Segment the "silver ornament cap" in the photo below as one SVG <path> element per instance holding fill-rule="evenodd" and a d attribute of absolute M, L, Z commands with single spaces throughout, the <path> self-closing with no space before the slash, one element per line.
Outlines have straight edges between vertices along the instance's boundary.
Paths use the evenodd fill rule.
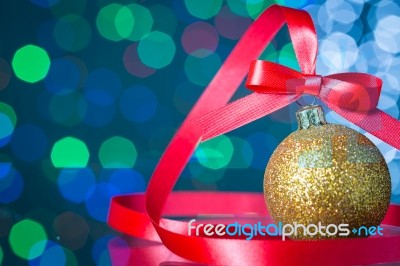
<path fill-rule="evenodd" d="M 317 105 L 306 105 L 308 106 L 304 106 L 296 112 L 296 116 L 298 124 L 298 130 L 308 129 L 311 127 L 319 126 L 327 124 L 323 110 L 321 106 Z"/>

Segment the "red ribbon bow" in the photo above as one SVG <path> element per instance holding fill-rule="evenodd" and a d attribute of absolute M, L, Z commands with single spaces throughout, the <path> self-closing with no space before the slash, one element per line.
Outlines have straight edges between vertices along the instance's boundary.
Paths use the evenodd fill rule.
<path fill-rule="evenodd" d="M 375 109 L 377 106 L 381 89 L 382 83 L 381 79 L 368 74 L 360 73 L 344 73 L 325 76 L 305 74 L 275 63 L 261 60 L 256 60 L 251 63 L 246 86 L 253 91 L 261 93 L 290 94 L 309 94 L 320 98 L 324 102 L 328 102 L 344 109 L 361 112 L 365 112 Z"/>
<path fill-rule="evenodd" d="M 383 80 L 369 74 L 361 73 L 343 73 L 324 76 L 302 73 L 279 64 L 262 60 L 254 60 L 250 65 L 246 86 L 255 93 L 210 112 L 193 120 L 197 124 L 204 129 L 202 140 L 206 140 L 235 129 L 286 106 L 295 101 L 305 93 L 317 97 L 326 105 L 356 125 L 396 148 L 400 150 L 400 137 L 398 133 L 400 129 L 400 122 L 377 108 Z"/>
<path fill-rule="evenodd" d="M 400 236 L 395 234 L 365 239 L 349 239 L 318 241 L 287 241 L 283 242 L 279 239 L 246 240 L 238 239 L 224 239 L 188 236 L 188 223 L 162 218 L 164 214 L 185 216 L 200 213 L 223 213 L 238 214 L 249 212 L 267 215 L 262 194 L 241 193 L 171 192 L 180 174 L 196 148 L 199 142 L 225 133 L 284 107 L 298 99 L 304 93 L 317 96 L 330 108 L 355 124 L 400 150 L 400 122 L 376 108 L 382 83 L 378 78 L 365 74 L 350 73 L 333 75 L 322 77 L 315 75 L 315 62 L 317 51 L 317 39 L 311 18 L 307 12 L 273 5 L 262 14 L 249 28 L 216 75 L 194 107 L 168 146 L 152 176 L 146 194 L 119 196 L 112 199 L 108 221 L 111 227 L 128 235 L 148 240 L 161 241 L 169 250 L 183 258 L 202 263 L 222 265 L 264 265 L 268 264 L 293 265 L 345 265 L 400 261 Z M 256 92 L 231 103 L 227 104 L 247 73 L 250 63 L 257 58 L 286 21 L 297 58 L 301 69 L 301 73 L 270 62 L 258 61 L 252 63 L 248 79 L 248 87 Z M 113 265 L 160 265 L 161 262 L 170 260 L 171 256 L 162 245 L 133 246 L 128 248 L 117 241 L 112 241 L 110 247 Z M 400 227 L 400 206 L 391 205 L 384 223 Z M 174 261 L 183 261 L 178 257 L 174 257 Z"/>

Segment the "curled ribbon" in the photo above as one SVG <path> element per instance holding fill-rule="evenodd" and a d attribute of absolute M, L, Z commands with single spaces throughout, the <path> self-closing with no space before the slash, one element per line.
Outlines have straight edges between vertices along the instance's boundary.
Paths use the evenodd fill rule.
<path fill-rule="evenodd" d="M 349 239 L 314 241 L 282 241 L 278 239 L 258 239 L 249 241 L 241 239 L 218 238 L 188 235 L 188 223 L 164 218 L 163 215 L 191 216 L 200 213 L 219 214 L 223 213 L 238 214 L 249 212 L 267 215 L 262 193 L 171 192 L 186 164 L 200 142 L 230 131 L 286 106 L 295 101 L 305 93 L 317 96 L 330 108 L 352 122 L 396 148 L 400 150 L 400 122 L 376 108 L 382 83 L 379 79 L 366 74 L 352 73 L 338 74 L 322 77 L 315 74 L 315 62 L 317 51 L 317 38 L 312 21 L 307 12 L 274 5 L 265 11 L 260 16 L 248 29 L 193 108 L 171 141 L 155 170 L 147 188 L 146 194 L 139 194 L 118 196 L 112 199 L 108 220 L 110 226 L 127 235 L 153 241 L 161 241 L 171 251 L 181 257 L 196 262 L 219 265 L 348 265 L 400 261 L 400 234 L 394 234 L 364 239 Z M 277 64 L 264 61 L 255 61 L 285 22 L 288 26 L 289 32 L 301 70 L 298 72 Z M 127 249 L 113 242 L 109 244 L 113 265 L 158 265 L 169 258 L 166 254 L 150 248 L 145 253 L 146 247 L 131 247 L 130 257 L 121 260 L 121 249 Z M 251 66 L 246 85 L 255 92 L 234 102 L 227 104 Z M 400 227 L 400 206 L 391 205 L 383 223 Z"/>

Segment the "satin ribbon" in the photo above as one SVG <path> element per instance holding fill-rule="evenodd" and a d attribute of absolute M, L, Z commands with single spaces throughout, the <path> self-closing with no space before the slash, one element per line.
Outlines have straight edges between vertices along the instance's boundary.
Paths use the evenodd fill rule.
<path fill-rule="evenodd" d="M 250 212 L 265 215 L 266 211 L 262 194 L 236 193 L 180 192 L 171 193 L 176 182 L 199 142 L 227 132 L 286 106 L 297 99 L 304 93 L 316 95 L 329 107 L 347 119 L 398 149 L 400 148 L 399 136 L 400 122 L 376 108 L 380 90 L 379 80 L 370 76 L 365 81 L 362 73 L 351 76 L 344 74 L 322 77 L 315 75 L 315 62 L 317 51 L 317 36 L 310 16 L 304 11 L 273 5 L 261 14 L 259 18 L 252 24 L 238 43 L 184 121 L 161 158 L 149 183 L 146 194 L 118 196 L 112 199 L 108 221 L 109 225 L 119 231 L 131 236 L 154 241 L 161 241 L 170 250 L 177 255 L 192 261 L 216 265 L 254 265 L 279 264 L 284 265 L 301 264 L 348 265 L 396 261 L 400 261 L 400 237 L 396 235 L 363 239 L 349 239 L 318 241 L 282 241 L 278 239 L 264 239 L 250 240 L 188 236 L 188 226 L 186 222 L 163 218 L 165 214 L 182 216 L 200 213 L 239 213 Z M 234 102 L 227 104 L 247 73 L 250 65 L 261 53 L 285 22 L 287 23 L 294 50 L 301 69 L 301 73 L 268 62 L 260 61 L 253 62 L 248 81 L 249 88 L 259 91 Z M 392 205 L 384 222 L 396 226 L 400 225 L 400 207 Z M 146 256 L 146 264 L 158 265 L 157 256 Z M 110 244 L 112 259 L 118 261 L 118 248 Z M 364 103 L 364 95 L 368 95 L 368 104 Z M 344 91 L 353 93 L 351 98 L 346 93 L 340 94 Z M 288 78 L 281 77 L 282 73 L 288 74 Z M 353 100 L 347 99 L 358 99 L 358 104 Z M 337 93 L 337 97 L 330 98 Z"/>
<path fill-rule="evenodd" d="M 309 94 L 320 98 L 323 102 L 333 104 L 343 109 L 358 112 L 367 112 L 377 108 L 382 85 L 382 80 L 369 74 L 359 73 L 344 73 L 325 76 L 315 75 L 308 75 L 278 64 L 261 60 L 255 60 L 250 66 L 246 87 L 256 92 L 262 93 L 283 94 Z"/>
<path fill-rule="evenodd" d="M 246 86 L 255 93 L 194 119 L 194 122 L 204 129 L 202 140 L 206 140 L 225 133 L 242 126 L 285 106 L 295 101 L 304 94 L 315 95 L 326 105 L 356 125 L 396 148 L 400 150 L 400 137 L 398 133 L 400 129 L 400 122 L 377 108 L 382 84 L 381 79 L 365 73 L 343 73 L 330 75 L 325 77 L 312 74 L 305 74 L 275 63 L 261 60 L 256 60 L 251 63 Z"/>

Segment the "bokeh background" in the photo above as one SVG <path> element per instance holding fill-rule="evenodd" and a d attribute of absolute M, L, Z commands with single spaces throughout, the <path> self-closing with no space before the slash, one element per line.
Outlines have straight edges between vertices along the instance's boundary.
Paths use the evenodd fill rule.
<path fill-rule="evenodd" d="M 104 0 L 1 0 L 0 8 L 0 265 L 111 265 L 107 243 L 116 234 L 105 224 L 111 196 L 124 193 L 143 192 L 158 159 L 181 122 L 245 30 L 264 9 L 274 3 L 305 9 L 311 13 L 317 28 L 319 44 L 318 74 L 326 74 L 347 71 L 369 72 L 385 80 L 379 107 L 399 119 L 400 73 L 400 9 L 398 1 L 331 0 L 327 1 L 308 0 L 129 0 L 108 1 Z M 233 190 L 262 191 L 263 172 L 269 157 L 279 142 L 297 127 L 294 116 L 297 105 L 291 106 L 244 127 L 200 145 L 176 186 L 175 190 Z M 285 27 L 266 49 L 261 58 L 299 69 Z M 388 162 L 392 178 L 393 202 L 400 202 L 400 152 L 367 134 L 376 143 Z M 326 110 L 328 120 L 357 129 L 334 113 Z M 234 98 L 241 97 L 249 93 L 243 85 Z"/>

